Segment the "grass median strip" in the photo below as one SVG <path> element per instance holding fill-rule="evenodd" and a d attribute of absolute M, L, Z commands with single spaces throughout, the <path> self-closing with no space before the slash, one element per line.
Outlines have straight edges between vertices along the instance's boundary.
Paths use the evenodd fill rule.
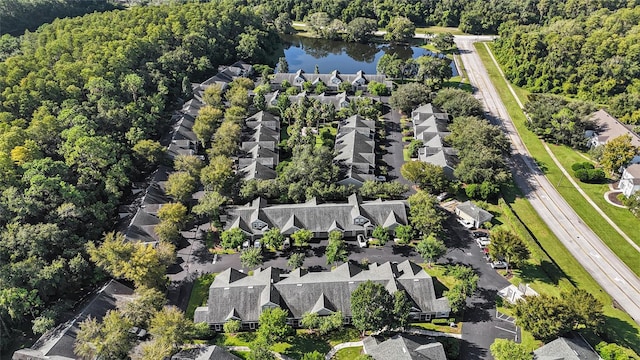
<path fill-rule="evenodd" d="M 605 243 L 635 274 L 640 276 L 640 258 L 634 248 L 610 225 L 603 219 L 568 181 L 546 151 L 540 139 L 525 126 L 526 118 L 489 55 L 484 43 L 475 43 L 476 48 L 488 72 L 491 79 L 508 111 L 510 116 L 530 154 L 557 190 L 582 219 Z M 517 96 L 526 99 L 527 92 L 514 86 Z"/>
<path fill-rule="evenodd" d="M 531 261 L 533 267 L 519 272 L 513 282 L 524 281 L 530 283 L 539 291 L 553 295 L 558 295 L 562 289 L 566 289 L 572 285 L 587 290 L 605 304 L 605 327 L 608 340 L 630 348 L 640 354 L 640 328 L 629 315 L 613 306 L 613 300 L 580 264 L 557 238 L 543 221 L 529 202 L 523 198 L 518 189 L 514 186 L 505 190 L 505 200 L 513 214 L 506 214 L 502 218 L 510 219 L 508 225 L 512 227 L 528 241 L 534 257 Z M 578 192 L 566 179 L 544 148 L 539 138 L 525 127 L 526 118 L 516 102 L 489 56 L 484 44 L 476 43 L 476 48 L 523 141 L 534 159 L 562 195 L 592 229 L 594 228 L 582 214 L 589 215 L 588 220 L 605 224 L 616 239 L 615 243 L 632 250 L 627 250 L 633 257 L 637 257 L 633 248 L 600 217 L 592 218 L 593 214 L 597 215 L 593 209 Z M 526 98 L 527 91 L 514 87 L 518 97 Z M 597 343 L 600 338 L 592 334 L 586 334 L 591 343 Z M 629 256 L 621 256 L 622 261 L 628 260 Z M 602 234 L 594 229 L 595 233 L 602 238 Z M 576 202 L 583 205 L 576 207 Z M 630 266 L 637 273 L 638 269 Z M 632 264 L 638 260 L 632 259 Z M 611 239 L 607 239 L 608 246 Z M 554 270 L 554 266 L 561 271 Z"/>

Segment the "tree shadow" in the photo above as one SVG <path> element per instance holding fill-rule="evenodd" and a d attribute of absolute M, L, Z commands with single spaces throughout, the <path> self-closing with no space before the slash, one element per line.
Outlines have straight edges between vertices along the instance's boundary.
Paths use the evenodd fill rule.
<path fill-rule="evenodd" d="M 604 322 L 605 324 L 604 328 L 606 329 L 602 335 L 605 341 L 613 343 L 633 349 L 636 353 L 640 353 L 640 334 L 637 329 L 630 322 L 626 322 L 614 317 L 605 316 Z"/>
<path fill-rule="evenodd" d="M 400 245 L 392 244 L 392 254 L 396 255 L 400 255 L 403 257 L 410 257 L 415 255 L 416 253 L 414 252 L 412 247 L 407 245 Z"/>
<path fill-rule="evenodd" d="M 475 344 L 461 338 L 460 343 L 460 351 L 459 360 L 477 360 L 486 359 L 488 354 L 486 349 L 480 347 Z"/>
<path fill-rule="evenodd" d="M 191 261 L 200 264 L 211 263 L 213 260 L 214 256 L 205 245 L 201 247 L 199 247 L 192 251 L 191 257 Z"/>

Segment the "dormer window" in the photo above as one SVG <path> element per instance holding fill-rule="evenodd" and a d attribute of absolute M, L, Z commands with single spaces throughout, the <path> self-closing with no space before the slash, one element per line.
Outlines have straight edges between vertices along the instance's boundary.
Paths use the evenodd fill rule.
<path fill-rule="evenodd" d="M 332 84 L 340 84 L 342 82 L 339 78 L 335 77 L 331 79 Z"/>
<path fill-rule="evenodd" d="M 262 231 L 264 229 L 268 226 L 267 225 L 265 222 L 258 220 L 257 220 L 253 222 L 252 223 L 251 225 L 253 229 Z"/>
<path fill-rule="evenodd" d="M 366 218 L 365 218 L 361 216 L 359 216 L 354 219 L 354 223 L 361 226 L 369 222 L 368 221 Z"/>
<path fill-rule="evenodd" d="M 296 77 L 294 80 L 294 82 L 299 84 L 304 82 L 305 80 L 301 77 Z"/>

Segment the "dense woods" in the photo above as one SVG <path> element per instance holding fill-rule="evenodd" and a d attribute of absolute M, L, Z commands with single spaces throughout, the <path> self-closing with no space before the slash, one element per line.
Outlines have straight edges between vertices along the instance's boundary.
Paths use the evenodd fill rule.
<path fill-rule="evenodd" d="M 627 123 L 636 124 L 640 119 L 638 108 L 640 104 L 639 58 L 640 50 L 640 6 L 632 9 L 622 9 L 615 11 L 604 9 L 573 19 L 559 20 L 546 26 L 517 26 L 513 23 L 504 24 L 501 28 L 500 37 L 496 42 L 495 49 L 498 58 L 504 67 L 506 76 L 518 86 L 523 86 L 533 92 L 548 92 L 572 96 L 585 100 L 590 100 L 611 105 L 612 114 Z"/>
<path fill-rule="evenodd" d="M 81 1 L 71 0 L 2 0 L 0 3 L 0 34 L 5 34 L 20 35 L 26 30 L 33 31 L 43 24 L 48 23 L 57 18 L 61 18 L 78 16 L 97 11 L 99 12 L 116 9 L 114 5 L 106 0 L 85 0 Z"/>
<path fill-rule="evenodd" d="M 207 4 L 137 7 L 124 11 L 112 11 L 55 21 L 21 37 L 11 51 L 17 54 L 0 63 L 0 197 L 0 329 L 3 343 L 17 335 L 9 330 L 30 327 L 30 322 L 40 316 L 38 323 L 53 323 L 41 318 L 54 319 L 69 306 L 80 289 L 99 279 L 101 274 L 93 271 L 85 247 L 87 241 L 98 241 L 106 231 L 112 229 L 117 218 L 116 207 L 129 190 L 131 181 L 139 181 L 160 159 L 157 140 L 167 127 L 173 102 L 189 89 L 189 81 L 198 81 L 215 73 L 219 65 L 242 59 L 259 62 L 274 42 L 273 33 L 251 9 L 229 2 L 217 2 Z"/>
<path fill-rule="evenodd" d="M 580 0 L 561 1 L 555 0 L 550 1 L 542 0 L 526 1 L 516 0 L 498 1 L 462 0 L 458 1 L 444 0 L 358 0 L 351 1 L 330 0 L 248 0 L 249 5 L 257 5 L 262 16 L 272 20 L 276 19 L 280 13 L 288 13 L 294 21 L 303 21 L 310 14 L 318 12 L 325 13 L 328 18 L 338 20 L 346 24 L 357 18 L 375 19 L 380 27 L 385 27 L 396 17 L 406 17 L 417 25 L 460 26 L 461 30 L 472 33 L 496 33 L 500 24 L 510 21 L 520 24 L 546 24 L 559 17 L 572 19 L 587 15 L 601 8 L 613 10 L 634 5 L 621 0 L 598 0 L 594 1 Z"/>

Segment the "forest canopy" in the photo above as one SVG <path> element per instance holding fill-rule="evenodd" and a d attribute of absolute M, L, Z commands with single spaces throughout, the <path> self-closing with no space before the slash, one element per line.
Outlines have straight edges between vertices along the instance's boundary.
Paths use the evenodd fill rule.
<path fill-rule="evenodd" d="M 640 27 L 640 7 L 613 11 L 602 9 L 587 16 L 566 20 L 559 20 L 547 26 L 530 25 L 526 26 L 515 26 L 514 22 L 502 25 L 499 38 L 495 44 L 496 55 L 504 67 L 507 78 L 517 85 L 525 87 L 533 92 L 547 92 L 566 95 L 600 103 L 609 103 L 615 116 L 628 123 L 637 123 L 640 119 L 640 113 L 637 109 L 640 104 Z"/>
<path fill-rule="evenodd" d="M 203 4 L 138 7 L 57 20 L 21 37 L 17 54 L 0 63 L 0 218 L 0 346 L 15 335 L 9 329 L 26 329 L 39 315 L 54 319 L 70 305 L 81 289 L 100 279 L 101 273 L 93 271 L 85 249 L 86 242 L 99 240 L 106 231 L 112 230 L 117 219 L 116 209 L 122 197 L 129 192 L 130 182 L 140 180 L 154 164 L 141 163 L 142 156 L 168 127 L 171 110 L 190 87 L 189 81 L 197 82 L 215 74 L 218 66 L 242 59 L 259 62 L 276 43 L 275 34 L 252 9 L 225 1 Z"/>

